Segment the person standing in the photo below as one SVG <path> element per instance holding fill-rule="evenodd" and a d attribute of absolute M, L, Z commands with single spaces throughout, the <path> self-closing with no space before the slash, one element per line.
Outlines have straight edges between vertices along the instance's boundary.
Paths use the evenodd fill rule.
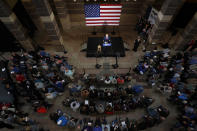
<path fill-rule="evenodd" d="M 136 40 L 135 39 L 133 51 L 137 52 L 137 50 L 139 46 L 139 45 L 141 42 L 141 40 L 139 36 L 138 37 Z"/>

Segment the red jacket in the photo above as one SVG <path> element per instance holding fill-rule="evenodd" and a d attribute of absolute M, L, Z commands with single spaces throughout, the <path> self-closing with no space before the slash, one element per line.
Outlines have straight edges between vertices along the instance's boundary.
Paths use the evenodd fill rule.
<path fill-rule="evenodd" d="M 20 81 L 21 82 L 25 80 L 25 77 L 23 75 L 19 74 L 20 75 L 16 75 L 16 81 Z"/>

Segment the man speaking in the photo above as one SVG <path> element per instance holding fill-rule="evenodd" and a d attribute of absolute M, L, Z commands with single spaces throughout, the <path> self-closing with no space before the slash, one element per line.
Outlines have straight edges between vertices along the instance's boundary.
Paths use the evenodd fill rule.
<path fill-rule="evenodd" d="M 111 39 L 107 33 L 104 37 L 103 41 L 105 44 L 110 43 L 111 43 Z"/>

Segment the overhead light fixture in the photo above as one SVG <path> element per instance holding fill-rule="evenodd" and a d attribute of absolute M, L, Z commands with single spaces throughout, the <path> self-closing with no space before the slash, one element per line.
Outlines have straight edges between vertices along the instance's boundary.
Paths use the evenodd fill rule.
<path fill-rule="evenodd" d="M 73 0 L 73 2 L 77 2 L 77 0 Z"/>

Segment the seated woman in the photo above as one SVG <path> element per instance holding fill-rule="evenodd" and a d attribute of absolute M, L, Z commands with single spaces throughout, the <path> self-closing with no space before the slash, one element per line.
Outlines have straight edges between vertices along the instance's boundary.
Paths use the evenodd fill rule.
<path fill-rule="evenodd" d="M 105 113 L 108 114 L 113 114 L 113 108 L 112 103 L 107 103 L 105 110 Z"/>
<path fill-rule="evenodd" d="M 73 79 L 74 70 L 73 70 L 66 68 L 64 72 L 64 74 L 70 78 L 71 79 Z"/>
<path fill-rule="evenodd" d="M 80 109 L 80 113 L 83 114 L 84 114 L 88 115 L 89 113 L 89 106 L 84 104 L 82 105 L 81 105 Z"/>
<path fill-rule="evenodd" d="M 48 67 L 47 63 L 43 63 L 42 66 L 43 69 L 48 70 L 49 67 Z"/>
<path fill-rule="evenodd" d="M 89 95 L 89 91 L 85 89 L 81 91 L 81 95 L 83 98 L 87 98 Z"/>
<path fill-rule="evenodd" d="M 122 77 L 118 77 L 117 79 L 117 83 L 120 84 L 124 84 L 124 79 Z"/>
<path fill-rule="evenodd" d="M 16 79 L 17 83 L 22 83 L 25 79 L 24 75 L 20 73 L 18 74 L 16 74 Z"/>
<path fill-rule="evenodd" d="M 80 107 L 80 103 L 76 101 L 73 101 L 73 103 L 72 101 L 70 105 L 71 109 L 74 109 L 72 110 L 76 112 L 79 108 Z"/>
<path fill-rule="evenodd" d="M 100 114 L 104 113 L 105 110 L 103 104 L 97 104 L 95 107 L 97 112 Z"/>
<path fill-rule="evenodd" d="M 114 104 L 114 111 L 121 111 L 121 104 L 117 102 L 117 103 Z"/>
<path fill-rule="evenodd" d="M 110 84 L 111 82 L 111 80 L 107 77 L 104 82 L 106 83 L 104 84 Z"/>
<path fill-rule="evenodd" d="M 111 79 L 111 83 L 113 84 L 117 84 L 117 80 L 115 76 L 114 75 Z"/>
<path fill-rule="evenodd" d="M 64 90 L 64 82 L 62 81 L 57 80 L 55 83 L 56 89 L 58 92 L 63 92 Z"/>
<path fill-rule="evenodd" d="M 57 92 L 53 92 L 49 93 L 46 93 L 45 95 L 47 99 L 52 99 L 56 98 L 57 94 Z"/>
<path fill-rule="evenodd" d="M 89 108 L 89 113 L 91 114 L 95 114 L 96 113 L 95 110 L 95 106 L 94 105 L 90 105 Z"/>
<path fill-rule="evenodd" d="M 36 88 L 40 89 L 43 88 L 44 88 L 44 82 L 43 84 L 42 80 L 38 79 L 35 79 L 34 83 L 35 82 L 34 86 L 35 84 Z"/>

